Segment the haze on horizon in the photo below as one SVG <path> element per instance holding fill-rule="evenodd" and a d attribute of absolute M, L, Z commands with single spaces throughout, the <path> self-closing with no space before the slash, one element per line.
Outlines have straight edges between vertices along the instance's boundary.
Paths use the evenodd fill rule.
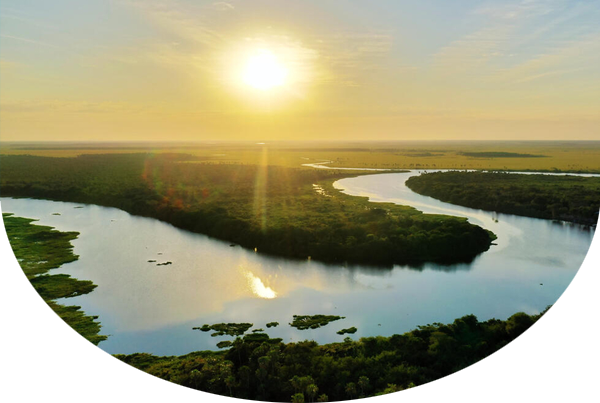
<path fill-rule="evenodd" d="M 76 0 L 4 0 L 0 6 L 0 140 L 5 141 L 130 141 L 295 140 L 600 140 L 600 2 L 593 0 L 446 1 L 442 0 L 300 1 L 262 0 L 258 1 Z"/>

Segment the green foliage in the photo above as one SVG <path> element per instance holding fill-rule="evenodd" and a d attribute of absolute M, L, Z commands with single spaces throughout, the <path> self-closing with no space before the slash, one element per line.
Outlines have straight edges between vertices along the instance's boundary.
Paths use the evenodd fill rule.
<path fill-rule="evenodd" d="M 446 202 L 473 208 L 531 217 L 569 221 L 590 225 L 597 224 L 600 205 L 600 178 L 591 177 L 537 175 L 529 175 L 505 173 L 471 172 L 437 172 L 411 177 L 406 183 L 409 188 L 418 193 L 436 198 Z"/>
<path fill-rule="evenodd" d="M 200 330 L 204 332 L 213 330 L 216 332 L 211 334 L 213 337 L 226 335 L 233 336 L 241 336 L 249 329 L 254 325 L 250 323 L 219 323 L 211 325 L 205 324 L 201 327 L 194 327 L 193 330 Z"/>
<path fill-rule="evenodd" d="M 280 324 L 277 322 L 270 322 L 266 324 L 266 327 L 268 328 L 275 327 L 276 327 Z"/>
<path fill-rule="evenodd" d="M 189 387 L 205 391 L 239 398 L 269 401 L 289 401 L 293 396 L 296 401 L 318 402 L 343 400 L 395 392 L 436 380 L 464 368 L 497 351 L 530 327 L 542 314 L 532 316 L 522 313 L 517 313 L 505 321 L 493 319 L 480 323 L 475 316 L 470 315 L 457 319 L 451 324 L 430 324 L 401 335 L 370 337 L 323 345 L 310 341 L 283 344 L 281 339 L 271 339 L 265 334 L 253 333 L 233 341 L 228 350 L 217 352 L 197 352 L 179 357 L 158 357 L 147 354 L 117 355 L 119 359 L 158 377 Z"/>
<path fill-rule="evenodd" d="M 357 332 L 357 328 L 355 327 L 349 327 L 351 328 L 343 329 L 337 332 L 337 334 L 341 335 L 348 334 L 353 334 Z"/>
<path fill-rule="evenodd" d="M 329 315 L 320 315 L 294 315 L 292 323 L 289 323 L 289 325 L 298 329 L 298 330 L 315 329 L 325 326 L 331 322 L 346 318 L 341 316 Z"/>
<path fill-rule="evenodd" d="M 413 208 L 386 203 L 371 203 L 365 198 L 348 196 L 333 188 L 332 183 L 340 178 L 356 175 L 350 172 L 238 164 L 199 163 L 194 157 L 181 154 L 109 154 L 105 155 L 83 155 L 76 158 L 52 158 L 21 155 L 1 157 L 0 188 L 4 196 L 27 197 L 95 204 L 119 208 L 133 214 L 157 218 L 183 229 L 205 234 L 259 252 L 291 258 L 390 266 L 394 264 L 419 264 L 425 261 L 453 262 L 468 261 L 489 248 L 492 238 L 488 232 L 462 218 L 437 215 L 425 215 Z M 321 193 L 315 191 L 314 184 L 321 186 Z"/>
<path fill-rule="evenodd" d="M 61 356 L 83 357 L 90 354 L 104 336 L 98 336 L 99 324 L 79 310 L 79 307 L 59 305 L 53 300 L 85 294 L 93 290 L 95 286 L 89 281 L 76 280 L 65 274 L 49 275 L 47 271 L 77 259 L 70 242 L 76 237 L 78 233 L 54 231 L 50 228 L 31 224 L 32 220 L 0 213 L 0 289 L 1 293 L 0 314 L 0 400 L 6 399 L 36 384 L 41 373 L 47 368 L 50 359 L 57 361 L 56 365 L 70 360 Z"/>

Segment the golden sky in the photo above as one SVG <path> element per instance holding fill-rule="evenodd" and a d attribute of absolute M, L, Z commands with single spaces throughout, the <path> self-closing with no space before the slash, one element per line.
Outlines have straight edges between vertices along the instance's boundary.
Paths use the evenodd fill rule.
<path fill-rule="evenodd" d="M 181 1 L 153 0 L 54 0 L 4 0 L 0 6 L 0 140 L 94 140 L 296 140 L 575 139 L 600 140 L 600 2 L 553 0 L 482 1 L 317 0 L 289 1 L 279 0 Z"/>

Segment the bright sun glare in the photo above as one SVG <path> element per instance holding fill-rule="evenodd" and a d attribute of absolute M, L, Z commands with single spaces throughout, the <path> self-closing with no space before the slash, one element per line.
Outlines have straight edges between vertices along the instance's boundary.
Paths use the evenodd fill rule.
<path fill-rule="evenodd" d="M 278 87 L 283 86 L 286 82 L 288 74 L 288 70 L 271 51 L 265 49 L 261 49 L 250 57 L 246 63 L 243 75 L 243 79 L 245 83 L 254 88 L 262 91 L 266 91 Z"/>

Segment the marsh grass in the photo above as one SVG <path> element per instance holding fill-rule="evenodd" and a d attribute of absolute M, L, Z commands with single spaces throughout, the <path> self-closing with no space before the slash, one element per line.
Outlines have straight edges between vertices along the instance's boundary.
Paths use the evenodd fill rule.
<path fill-rule="evenodd" d="M 0 213 L 0 242 L 2 246 L 0 260 L 0 285 L 2 289 L 2 301 L 0 305 L 0 353 L 1 358 L 0 389 L 0 398 L 6 398 L 34 385 L 48 368 L 58 367 L 91 354 L 98 343 L 106 337 L 97 335 L 101 326 L 91 317 L 85 315 L 78 306 L 65 306 L 57 303 L 55 299 L 73 297 L 91 292 L 96 286 L 89 281 L 81 281 L 64 274 L 52 275 L 48 271 L 77 259 L 70 242 L 78 236 L 76 232 L 60 232 L 47 227 L 32 224 L 33 220 Z"/>

